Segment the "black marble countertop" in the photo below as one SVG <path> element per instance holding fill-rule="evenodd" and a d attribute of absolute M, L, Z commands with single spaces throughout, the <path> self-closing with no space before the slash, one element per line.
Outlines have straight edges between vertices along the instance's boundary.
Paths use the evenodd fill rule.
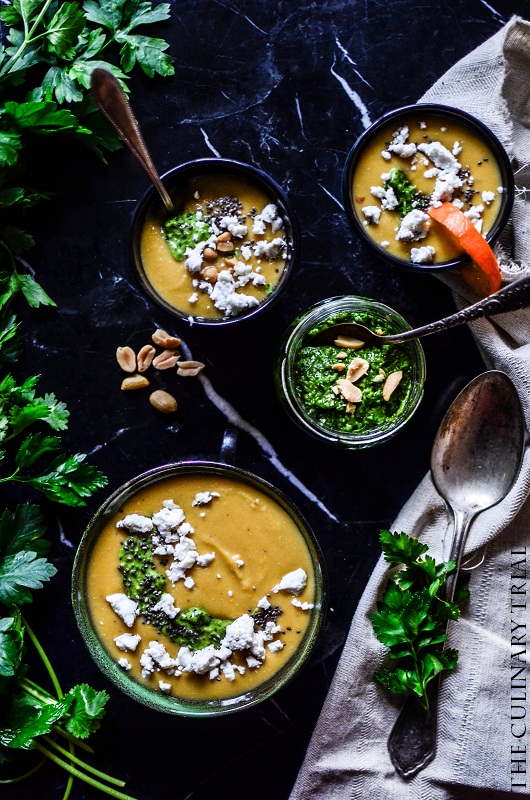
<path fill-rule="evenodd" d="M 70 510 L 44 503 L 53 542 L 51 557 L 59 571 L 28 611 L 30 622 L 46 639 L 62 685 L 85 681 L 111 694 L 102 730 L 93 737 L 94 764 L 126 780 L 126 791 L 139 799 L 209 800 L 241 796 L 259 800 L 282 800 L 288 797 L 330 683 L 356 605 L 378 556 L 378 529 L 388 525 L 427 470 L 432 440 L 443 414 L 460 388 L 484 367 L 467 327 L 426 339 L 427 377 L 424 399 L 412 421 L 392 441 L 367 451 L 341 452 L 317 442 L 296 428 L 283 411 L 273 389 L 273 364 L 283 330 L 300 311 L 324 297 L 353 293 L 375 298 L 397 309 L 414 327 L 453 311 L 450 293 L 437 279 L 387 267 L 356 237 L 345 216 L 340 195 L 341 172 L 348 150 L 368 122 L 396 106 L 415 102 L 454 62 L 499 30 L 514 13 L 525 17 L 525 0 L 473 0 L 426 3 L 421 0 L 323 0 L 297 3 L 286 0 L 186 0 L 173 4 L 170 22 L 157 25 L 154 34 L 169 39 L 177 73 L 173 78 L 152 80 L 136 75 L 131 82 L 132 103 L 160 172 L 193 158 L 220 156 L 252 163 L 270 174 L 288 192 L 302 229 L 301 261 L 284 295 L 269 309 L 248 322 L 213 330 L 190 327 L 150 304 L 134 282 L 128 249 L 131 215 L 148 181 L 128 150 L 111 155 L 107 168 L 82 149 L 50 150 L 49 179 L 58 192 L 54 203 L 40 206 L 31 223 L 37 244 L 27 257 L 37 277 L 57 303 L 57 310 L 21 311 L 25 345 L 16 375 L 42 374 L 41 391 L 54 391 L 71 411 L 71 425 L 63 440 L 71 451 L 85 452 L 109 477 L 109 487 L 91 499 L 86 510 Z M 121 694 L 95 667 L 78 633 L 68 594 L 74 552 L 89 518 L 109 492 L 137 473 L 164 463 L 195 457 L 218 457 L 225 428 L 239 428 L 236 464 L 261 476 L 288 494 L 310 522 L 323 548 L 329 573 L 330 607 L 325 628 L 311 660 L 291 684 L 256 708 L 220 719 L 193 720 L 154 713 Z M 163 378 L 181 406 L 175 418 L 158 414 L 140 394 L 121 392 L 115 349 L 120 345 L 143 346 L 157 326 L 180 335 L 196 359 L 203 361 L 216 396 L 207 396 L 200 381 Z M 0 789 L 7 800 L 62 797 L 63 773 L 47 765 L 31 782 Z M 98 792 L 76 781 L 71 800 L 99 798 Z M 12 490 L 2 500 L 10 504 L 19 496 Z"/>

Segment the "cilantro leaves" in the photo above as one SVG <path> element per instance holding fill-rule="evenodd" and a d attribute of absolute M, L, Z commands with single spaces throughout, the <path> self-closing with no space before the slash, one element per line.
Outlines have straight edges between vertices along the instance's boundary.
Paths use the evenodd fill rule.
<path fill-rule="evenodd" d="M 410 692 L 417 696 L 422 706 L 428 711 L 427 685 L 442 671 L 455 669 L 459 653 L 453 649 L 442 649 L 447 637 L 446 629 L 448 621 L 458 619 L 459 609 L 456 603 L 446 601 L 443 596 L 443 590 L 448 576 L 454 572 L 456 566 L 454 561 L 438 563 L 426 553 L 429 547 L 406 534 L 381 531 L 380 536 L 381 547 L 390 569 L 403 566 L 388 582 L 383 595 L 371 617 L 372 625 L 377 638 L 388 648 L 389 658 L 398 662 L 394 668 L 381 669 L 374 674 L 374 678 L 391 692 L 396 694 Z M 460 594 L 459 601 L 463 602 L 466 598 L 465 592 Z"/>

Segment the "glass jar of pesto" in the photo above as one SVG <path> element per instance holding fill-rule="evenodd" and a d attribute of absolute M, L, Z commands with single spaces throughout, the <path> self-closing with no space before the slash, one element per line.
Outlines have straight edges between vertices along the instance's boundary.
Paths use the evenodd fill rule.
<path fill-rule="evenodd" d="M 348 340 L 338 339 L 332 344 L 312 345 L 308 336 L 337 322 L 358 322 L 381 334 L 399 333 L 411 328 L 396 311 L 381 303 L 358 296 L 343 296 L 320 301 L 294 320 L 284 336 L 276 371 L 276 382 L 280 397 L 292 419 L 304 430 L 324 441 L 353 449 L 366 448 L 382 442 L 396 434 L 411 417 L 422 398 L 425 375 L 425 355 L 417 339 L 400 345 L 363 346 Z"/>

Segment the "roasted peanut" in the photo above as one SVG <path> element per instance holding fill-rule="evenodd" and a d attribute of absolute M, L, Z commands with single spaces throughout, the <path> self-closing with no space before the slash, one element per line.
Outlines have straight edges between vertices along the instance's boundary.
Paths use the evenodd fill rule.
<path fill-rule="evenodd" d="M 369 368 L 369 362 L 365 359 L 357 357 L 352 360 L 348 366 L 347 376 L 346 374 L 347 379 L 354 383 L 362 377 L 368 372 Z"/>
<path fill-rule="evenodd" d="M 363 341 L 350 337 L 341 336 L 334 340 L 335 345 L 341 348 L 349 349 L 353 349 L 357 350 L 362 348 L 365 344 Z"/>
<path fill-rule="evenodd" d="M 382 390 L 383 400 L 388 401 L 400 382 L 403 376 L 402 371 L 396 371 L 391 373 L 386 380 Z"/>
<path fill-rule="evenodd" d="M 157 329 L 152 336 L 153 342 L 158 345 L 167 349 L 173 349 L 179 346 L 182 341 L 176 337 L 172 336 L 165 331 L 161 329 Z"/>
<path fill-rule="evenodd" d="M 218 251 L 221 253 L 232 253 L 234 250 L 234 243 L 231 241 L 224 241 L 222 242 L 218 242 L 217 247 Z"/>
<path fill-rule="evenodd" d="M 126 378 L 122 381 L 121 388 L 124 391 L 129 391 L 141 389 L 149 386 L 149 381 L 144 376 L 137 374 Z"/>
<path fill-rule="evenodd" d="M 169 393 L 162 390 L 156 390 L 150 395 L 149 400 L 152 406 L 162 413 L 174 413 L 177 409 L 177 400 Z"/>
<path fill-rule="evenodd" d="M 154 358 L 152 363 L 155 368 L 159 370 L 163 370 L 171 368 L 175 366 L 180 358 L 180 354 L 174 350 L 166 349 L 160 354 Z"/>
<path fill-rule="evenodd" d="M 137 356 L 137 360 L 138 370 L 140 373 L 144 372 L 148 369 L 151 364 L 156 353 L 155 348 L 151 345 L 146 345 L 142 347 Z"/>
<path fill-rule="evenodd" d="M 218 272 L 215 266 L 209 266 L 201 271 L 201 275 L 204 280 L 212 285 L 216 283 L 218 278 Z"/>
<path fill-rule="evenodd" d="M 203 252 L 203 258 L 207 260 L 214 260 L 217 258 L 218 254 L 216 250 L 212 248 L 208 247 L 206 247 Z"/>
<path fill-rule="evenodd" d="M 341 394 L 348 403 L 356 403 L 361 401 L 363 395 L 361 390 L 347 379 L 340 379 L 337 381 L 337 385 Z"/>
<path fill-rule="evenodd" d="M 116 351 L 116 358 L 119 365 L 123 371 L 130 373 L 136 372 L 136 356 L 131 347 L 126 346 L 124 347 L 118 347 Z"/>
<path fill-rule="evenodd" d="M 217 237 L 217 242 L 225 242 L 230 240 L 231 239 L 231 235 L 229 231 L 225 231 Z"/>
<path fill-rule="evenodd" d="M 180 362 L 178 366 L 177 373 L 179 376 L 192 377 L 197 376 L 201 370 L 205 367 L 204 363 L 192 360 L 188 361 Z"/>

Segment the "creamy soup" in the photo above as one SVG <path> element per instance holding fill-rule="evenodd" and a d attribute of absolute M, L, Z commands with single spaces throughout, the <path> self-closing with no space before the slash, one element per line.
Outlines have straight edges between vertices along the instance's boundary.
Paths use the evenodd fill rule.
<path fill-rule="evenodd" d="M 312 606 L 315 598 L 315 577 L 308 547 L 294 519 L 270 496 L 238 479 L 207 474 L 170 477 L 138 491 L 105 526 L 94 545 L 87 569 L 87 593 L 93 627 L 108 652 L 130 677 L 156 690 L 184 699 L 212 700 L 238 696 L 265 682 L 290 660 L 303 638 L 312 615 L 321 612 Z M 157 581 L 162 584 L 152 596 L 142 588 L 147 609 L 141 614 L 123 606 L 124 595 L 132 603 L 129 568 L 135 568 L 137 548 L 143 548 L 144 564 L 138 573 L 150 588 Z M 213 635 L 207 630 L 201 641 L 178 641 L 179 621 L 201 609 L 214 618 Z M 150 532 L 139 531 L 149 527 L 149 521 L 158 523 Z M 202 674 L 190 668 L 199 664 Z M 159 611 L 151 610 L 158 601 Z M 126 642 L 135 649 L 123 648 Z M 173 528 L 163 528 L 172 521 Z"/>
<path fill-rule="evenodd" d="M 176 221 L 165 228 L 166 218 L 164 209 L 152 210 L 147 216 L 141 234 L 141 258 L 147 281 L 159 296 L 178 311 L 186 315 L 210 318 L 231 317 L 242 314 L 262 303 L 274 288 L 284 270 L 288 245 L 282 214 L 273 199 L 252 183 L 229 175 L 203 175 L 187 181 Z"/>
<path fill-rule="evenodd" d="M 454 259 L 462 255 L 462 250 L 437 222 L 425 216 L 430 205 L 449 200 L 466 215 L 483 235 L 491 229 L 498 215 L 503 191 L 501 175 L 496 158 L 483 139 L 471 128 L 456 120 L 422 113 L 420 108 L 417 113 L 392 121 L 369 139 L 359 157 L 353 173 L 352 198 L 355 212 L 367 235 L 385 251 L 404 260 L 419 263 L 438 263 Z M 412 210 L 413 216 L 406 216 Z"/>

